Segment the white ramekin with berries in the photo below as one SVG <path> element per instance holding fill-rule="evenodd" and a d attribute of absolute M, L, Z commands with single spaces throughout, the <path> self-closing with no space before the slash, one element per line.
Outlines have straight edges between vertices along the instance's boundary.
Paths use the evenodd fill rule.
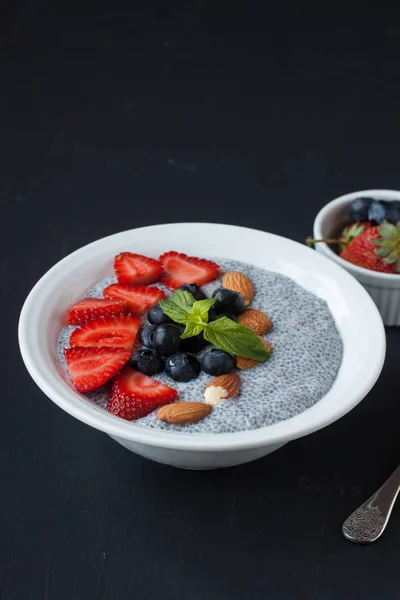
<path fill-rule="evenodd" d="M 310 244 L 315 243 L 316 250 L 340 265 L 355 277 L 367 290 L 377 305 L 385 325 L 392 326 L 400 326 L 400 191 L 377 189 L 371 189 L 354 192 L 341 196 L 326 204 L 316 216 L 313 229 L 314 238 L 306 240 Z"/>

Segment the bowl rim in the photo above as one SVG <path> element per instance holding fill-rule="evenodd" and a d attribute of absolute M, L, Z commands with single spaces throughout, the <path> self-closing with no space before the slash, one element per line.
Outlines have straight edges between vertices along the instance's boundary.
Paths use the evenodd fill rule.
<path fill-rule="evenodd" d="M 228 451 L 278 445 L 282 445 L 288 441 L 302 437 L 329 425 L 349 412 L 366 396 L 380 375 L 384 363 L 386 348 L 386 336 L 381 316 L 370 296 L 356 279 L 329 259 L 302 244 L 281 236 L 249 228 L 225 224 L 192 222 L 193 223 L 171 223 L 138 228 L 117 233 L 94 241 L 76 250 L 58 262 L 43 275 L 31 290 L 21 310 L 18 328 L 18 335 L 21 354 L 26 367 L 36 384 L 54 403 L 79 420 L 114 437 L 135 443 L 164 448 L 188 451 Z M 338 275 L 366 304 L 370 318 L 369 325 L 375 330 L 376 338 L 374 342 L 374 362 L 368 370 L 365 378 L 347 398 L 351 396 L 351 400 L 329 404 L 329 410 L 324 411 L 322 407 L 323 398 L 310 408 L 289 419 L 254 430 L 249 430 L 232 433 L 210 433 L 198 435 L 134 426 L 129 422 L 112 415 L 88 402 L 75 404 L 76 392 L 49 380 L 50 369 L 43 373 L 36 357 L 34 349 L 29 343 L 30 330 L 38 327 L 38 323 L 31 321 L 35 306 L 43 295 L 48 282 L 60 275 L 66 265 L 76 262 L 77 257 L 101 248 L 119 237 L 141 230 L 152 235 L 161 235 L 162 228 L 174 226 L 194 227 L 200 225 L 210 227 L 229 228 L 233 233 L 245 230 L 252 234 L 261 234 L 281 240 L 293 246 L 294 251 L 312 253 L 314 261 L 322 262 Z"/>
<path fill-rule="evenodd" d="M 387 195 L 387 200 L 400 200 L 400 190 L 382 189 L 369 189 L 351 192 L 338 197 L 325 204 L 316 215 L 313 226 L 313 231 L 314 239 L 319 239 L 323 237 L 321 229 L 322 223 L 333 209 L 339 206 L 347 205 L 356 198 L 362 195 L 371 196 L 381 195 L 382 196 Z M 398 274 L 383 273 L 378 271 L 373 271 L 353 264 L 343 259 L 331 249 L 329 245 L 321 241 L 318 245 L 323 249 L 324 253 L 343 267 L 355 276 L 371 277 L 375 280 L 379 280 L 383 283 L 388 281 L 400 283 L 400 278 Z"/>

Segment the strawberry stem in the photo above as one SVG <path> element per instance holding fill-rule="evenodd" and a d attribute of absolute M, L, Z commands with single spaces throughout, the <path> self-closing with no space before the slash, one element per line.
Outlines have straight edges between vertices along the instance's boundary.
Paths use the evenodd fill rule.
<path fill-rule="evenodd" d="M 341 240 L 331 238 L 321 239 L 314 239 L 310 237 L 309 236 L 306 240 L 306 244 L 309 246 L 310 246 L 316 243 L 324 242 L 328 244 L 338 244 L 342 243 Z"/>

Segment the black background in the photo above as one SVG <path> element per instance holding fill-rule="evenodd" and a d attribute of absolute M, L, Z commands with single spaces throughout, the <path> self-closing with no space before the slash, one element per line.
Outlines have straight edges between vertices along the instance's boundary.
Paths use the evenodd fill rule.
<path fill-rule="evenodd" d="M 289 2 L 186 1 L 65 1 L 13 3 L 0 19 L 0 190 L 2 338 L 2 392 L 0 402 L 0 600 L 102 600 L 149 599 L 204 600 L 399 599 L 400 590 L 398 575 L 399 514 L 396 509 L 385 536 L 374 546 L 354 546 L 341 537 L 341 523 L 386 477 L 398 463 L 400 402 L 397 382 L 400 348 L 397 329 L 388 330 L 388 357 L 380 380 L 364 402 L 339 422 L 250 465 L 213 472 L 182 471 L 152 463 L 129 453 L 103 434 L 76 421 L 51 403 L 30 380 L 18 353 L 16 337 L 17 319 L 23 300 L 36 280 L 54 263 L 83 244 L 119 230 L 161 222 L 204 220 L 256 227 L 302 241 L 312 230 L 312 220 L 323 203 L 345 192 L 372 187 L 399 188 L 400 81 L 398 76 L 400 29 L 398 15 L 380 3 L 371 8 L 353 3 L 309 6 Z"/>

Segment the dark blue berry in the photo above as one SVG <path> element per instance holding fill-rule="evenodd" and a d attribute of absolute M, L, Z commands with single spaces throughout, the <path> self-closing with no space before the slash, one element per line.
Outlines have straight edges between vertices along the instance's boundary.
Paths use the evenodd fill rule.
<path fill-rule="evenodd" d="M 208 322 L 210 322 L 214 321 L 219 318 L 219 317 L 218 313 L 213 309 L 215 308 L 210 308 L 208 314 Z"/>
<path fill-rule="evenodd" d="M 225 317 L 233 321 L 238 322 L 237 316 L 231 313 L 227 312 L 223 312 L 219 314 L 218 317 L 219 318 Z"/>
<path fill-rule="evenodd" d="M 195 378 L 197 378 L 200 372 L 200 363 L 196 357 L 187 353 L 176 353 L 168 357 L 165 367 L 165 373 L 174 380 L 180 382 L 187 382 Z"/>
<path fill-rule="evenodd" d="M 209 322 L 211 322 L 223 317 L 226 317 L 236 322 L 237 322 L 237 318 L 234 314 L 227 312 L 223 312 L 219 314 L 215 313 L 217 312 L 212 310 L 214 309 L 210 309 L 209 314 Z"/>
<path fill-rule="evenodd" d="M 361 197 L 355 199 L 349 204 L 348 211 L 349 216 L 352 221 L 365 221 L 369 220 L 369 210 L 370 206 L 373 201 L 371 198 Z"/>
<path fill-rule="evenodd" d="M 204 354 L 201 359 L 201 367 L 204 372 L 210 375 L 217 376 L 230 373 L 235 366 L 235 360 L 233 356 L 221 350 L 217 349 L 213 349 Z"/>
<path fill-rule="evenodd" d="M 370 204 L 368 212 L 368 220 L 376 222 L 377 224 L 381 224 L 386 218 L 387 203 L 383 201 L 373 200 Z"/>
<path fill-rule="evenodd" d="M 195 299 L 196 300 L 203 300 L 207 298 L 206 294 L 204 292 L 198 285 L 194 284 L 185 284 L 181 286 L 178 289 L 189 292 Z"/>
<path fill-rule="evenodd" d="M 156 328 L 153 337 L 153 347 L 159 354 L 167 356 L 176 352 L 181 344 L 181 328 L 174 324 L 162 324 Z"/>
<path fill-rule="evenodd" d="M 134 369 L 140 372 L 149 376 L 159 373 L 164 369 L 165 362 L 159 354 L 153 350 L 149 349 L 143 349 L 133 353 L 130 360 L 130 366 Z"/>
<path fill-rule="evenodd" d="M 203 333 L 200 334 L 192 337 L 183 339 L 181 343 L 181 350 L 185 352 L 189 352 L 196 353 L 203 349 L 208 343 L 204 338 Z"/>
<path fill-rule="evenodd" d="M 147 348 L 153 348 L 153 335 L 156 329 L 156 326 L 150 325 L 142 325 L 139 332 L 139 341 L 141 345 Z"/>
<path fill-rule="evenodd" d="M 242 296 L 238 293 L 234 291 L 227 289 L 223 288 L 219 288 L 213 293 L 213 297 L 217 297 L 217 302 L 213 305 L 213 309 L 219 314 L 223 312 L 227 312 L 235 314 L 242 312 L 245 308 L 244 304 L 244 300 Z"/>
<path fill-rule="evenodd" d="M 172 323 L 173 321 L 168 316 L 164 314 L 160 305 L 155 305 L 148 310 L 147 315 L 147 319 L 149 323 L 157 326 L 166 323 Z"/>
<path fill-rule="evenodd" d="M 397 224 L 400 220 L 400 201 L 390 201 L 386 202 L 386 208 L 385 219 L 390 223 L 397 225 Z"/>

